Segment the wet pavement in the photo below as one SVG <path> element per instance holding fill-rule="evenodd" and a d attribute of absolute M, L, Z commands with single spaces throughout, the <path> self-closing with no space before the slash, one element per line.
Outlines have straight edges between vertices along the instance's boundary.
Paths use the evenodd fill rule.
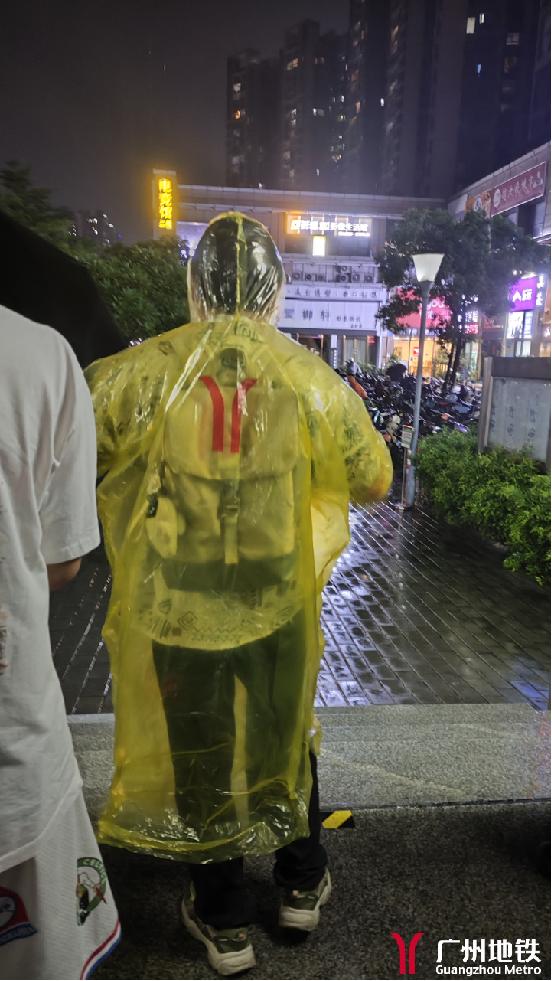
<path fill-rule="evenodd" d="M 317 701 L 319 706 L 353 706 L 375 704 L 426 704 L 527 703 L 540 710 L 547 707 L 549 698 L 550 610 L 548 596 L 522 578 L 502 569 L 502 555 L 457 531 L 445 528 L 422 510 L 404 512 L 388 500 L 371 509 L 354 508 L 351 517 L 351 544 L 339 561 L 325 593 L 323 611 L 326 648 L 320 672 Z M 54 661 L 60 678 L 68 713 L 112 712 L 108 655 L 100 635 L 110 593 L 109 569 L 101 549 L 84 558 L 81 573 L 65 590 L 52 596 L 50 623 Z"/>

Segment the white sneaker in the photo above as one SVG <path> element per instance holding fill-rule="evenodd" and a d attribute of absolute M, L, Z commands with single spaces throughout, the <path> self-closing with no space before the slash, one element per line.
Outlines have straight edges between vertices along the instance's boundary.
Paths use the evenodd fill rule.
<path fill-rule="evenodd" d="M 189 895 L 183 899 L 181 906 L 181 913 L 183 922 L 189 933 L 206 947 L 209 964 L 219 974 L 223 976 L 230 976 L 255 966 L 256 962 L 254 951 L 248 936 L 248 931 L 246 927 L 227 929 L 216 929 L 202 922 L 195 912 L 195 898 L 192 890 Z"/>
<path fill-rule="evenodd" d="M 319 924 L 321 907 L 327 903 L 331 895 L 331 878 L 329 872 L 326 868 L 323 878 L 315 889 L 308 891 L 291 890 L 286 892 L 280 906 L 279 917 L 279 925 L 284 928 L 289 928 L 309 932 L 315 931 Z"/>

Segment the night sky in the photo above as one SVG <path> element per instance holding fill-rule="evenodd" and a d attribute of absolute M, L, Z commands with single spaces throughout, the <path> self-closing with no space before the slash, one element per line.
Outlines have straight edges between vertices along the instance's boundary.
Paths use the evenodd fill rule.
<path fill-rule="evenodd" d="M 224 184 L 225 171 L 226 56 L 248 46 L 258 48 L 264 55 L 277 54 L 286 28 L 307 17 L 319 20 L 323 29 L 347 29 L 349 0 L 151 0 L 8 0 L 3 6 L 0 36 L 0 163 L 13 158 L 30 164 L 35 182 L 53 189 L 55 201 L 75 209 L 106 209 L 128 242 L 149 235 L 150 170 L 152 166 L 176 168 L 183 183 Z"/>

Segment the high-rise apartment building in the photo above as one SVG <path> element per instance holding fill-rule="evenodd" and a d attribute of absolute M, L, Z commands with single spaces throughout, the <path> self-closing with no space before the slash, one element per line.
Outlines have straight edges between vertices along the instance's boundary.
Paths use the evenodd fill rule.
<path fill-rule="evenodd" d="M 346 38 L 331 32 L 321 35 L 319 25 L 313 21 L 305 21 L 287 31 L 279 59 L 261 59 L 257 51 L 248 49 L 227 60 L 227 182 L 229 186 L 256 187 L 280 187 L 284 189 L 345 190 L 343 173 L 346 129 L 346 108 L 345 103 L 347 56 Z"/>
<path fill-rule="evenodd" d="M 548 0 L 350 0 L 350 26 L 347 36 L 320 32 L 319 24 L 309 19 L 287 30 L 278 63 L 261 60 L 256 52 L 247 51 L 228 62 L 228 184 L 242 186 L 271 186 L 287 190 L 325 191 L 447 198 L 458 187 L 465 186 L 550 139 L 550 13 Z"/>
<path fill-rule="evenodd" d="M 345 93 L 346 85 L 346 39 L 332 32 L 321 35 L 317 22 L 306 20 L 287 31 L 281 55 L 281 136 L 280 185 L 283 189 L 326 190 L 341 190 L 345 147 L 346 119 Z"/>
<path fill-rule="evenodd" d="M 550 137 L 549 119 L 543 119 L 545 113 L 539 112 L 539 101 L 547 96 L 541 89 L 543 79 L 536 75 L 535 59 L 539 29 L 539 0 L 469 0 L 466 13 L 463 82 L 456 175 L 456 186 L 465 186 L 504 165 Z M 533 93 L 535 109 L 533 135 L 539 130 L 539 139 L 529 142 L 530 114 Z M 549 76 L 546 81 L 549 106 Z M 538 88 L 533 89 L 536 76 Z"/>
<path fill-rule="evenodd" d="M 320 36 L 315 59 L 315 108 L 325 108 L 325 116 L 318 115 L 317 144 L 315 150 L 315 168 L 320 170 L 319 183 L 322 190 L 342 193 L 345 189 L 345 174 L 347 118 L 346 93 L 347 87 L 347 37 L 330 32 Z"/>
<path fill-rule="evenodd" d="M 279 64 L 277 59 L 262 59 L 256 50 L 247 49 L 228 59 L 227 68 L 227 185 L 244 187 L 275 186 L 278 176 L 279 124 L 280 120 L 279 103 Z"/>
<path fill-rule="evenodd" d="M 549 0 L 540 0 L 540 7 L 538 17 L 531 99 L 529 112 L 528 129 L 528 148 L 533 149 L 547 142 L 550 138 L 551 91 L 550 86 L 551 62 L 551 13 Z"/>
<path fill-rule="evenodd" d="M 347 91 L 346 95 L 347 127 L 344 168 L 347 192 L 377 193 L 381 185 L 384 126 L 385 84 L 389 38 L 389 0 L 351 0 L 347 58 Z"/>
<path fill-rule="evenodd" d="M 528 149 L 533 149 L 547 142 L 550 138 L 551 91 L 550 86 L 551 60 L 551 13 L 549 0 L 540 0 L 540 7 L 538 17 L 531 99 L 529 112 L 528 129 Z"/>
<path fill-rule="evenodd" d="M 462 83 L 463 53 L 467 0 L 391 0 L 384 103 L 383 157 L 381 191 L 387 194 L 432 194 L 443 198 L 453 189 Z"/>

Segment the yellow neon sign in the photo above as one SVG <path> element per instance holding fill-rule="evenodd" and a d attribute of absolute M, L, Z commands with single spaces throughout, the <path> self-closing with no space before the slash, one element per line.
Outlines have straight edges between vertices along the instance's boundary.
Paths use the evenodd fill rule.
<path fill-rule="evenodd" d="M 172 231 L 173 225 L 173 183 L 171 179 L 167 177 L 159 177 L 157 184 L 158 214 L 158 228 Z"/>

